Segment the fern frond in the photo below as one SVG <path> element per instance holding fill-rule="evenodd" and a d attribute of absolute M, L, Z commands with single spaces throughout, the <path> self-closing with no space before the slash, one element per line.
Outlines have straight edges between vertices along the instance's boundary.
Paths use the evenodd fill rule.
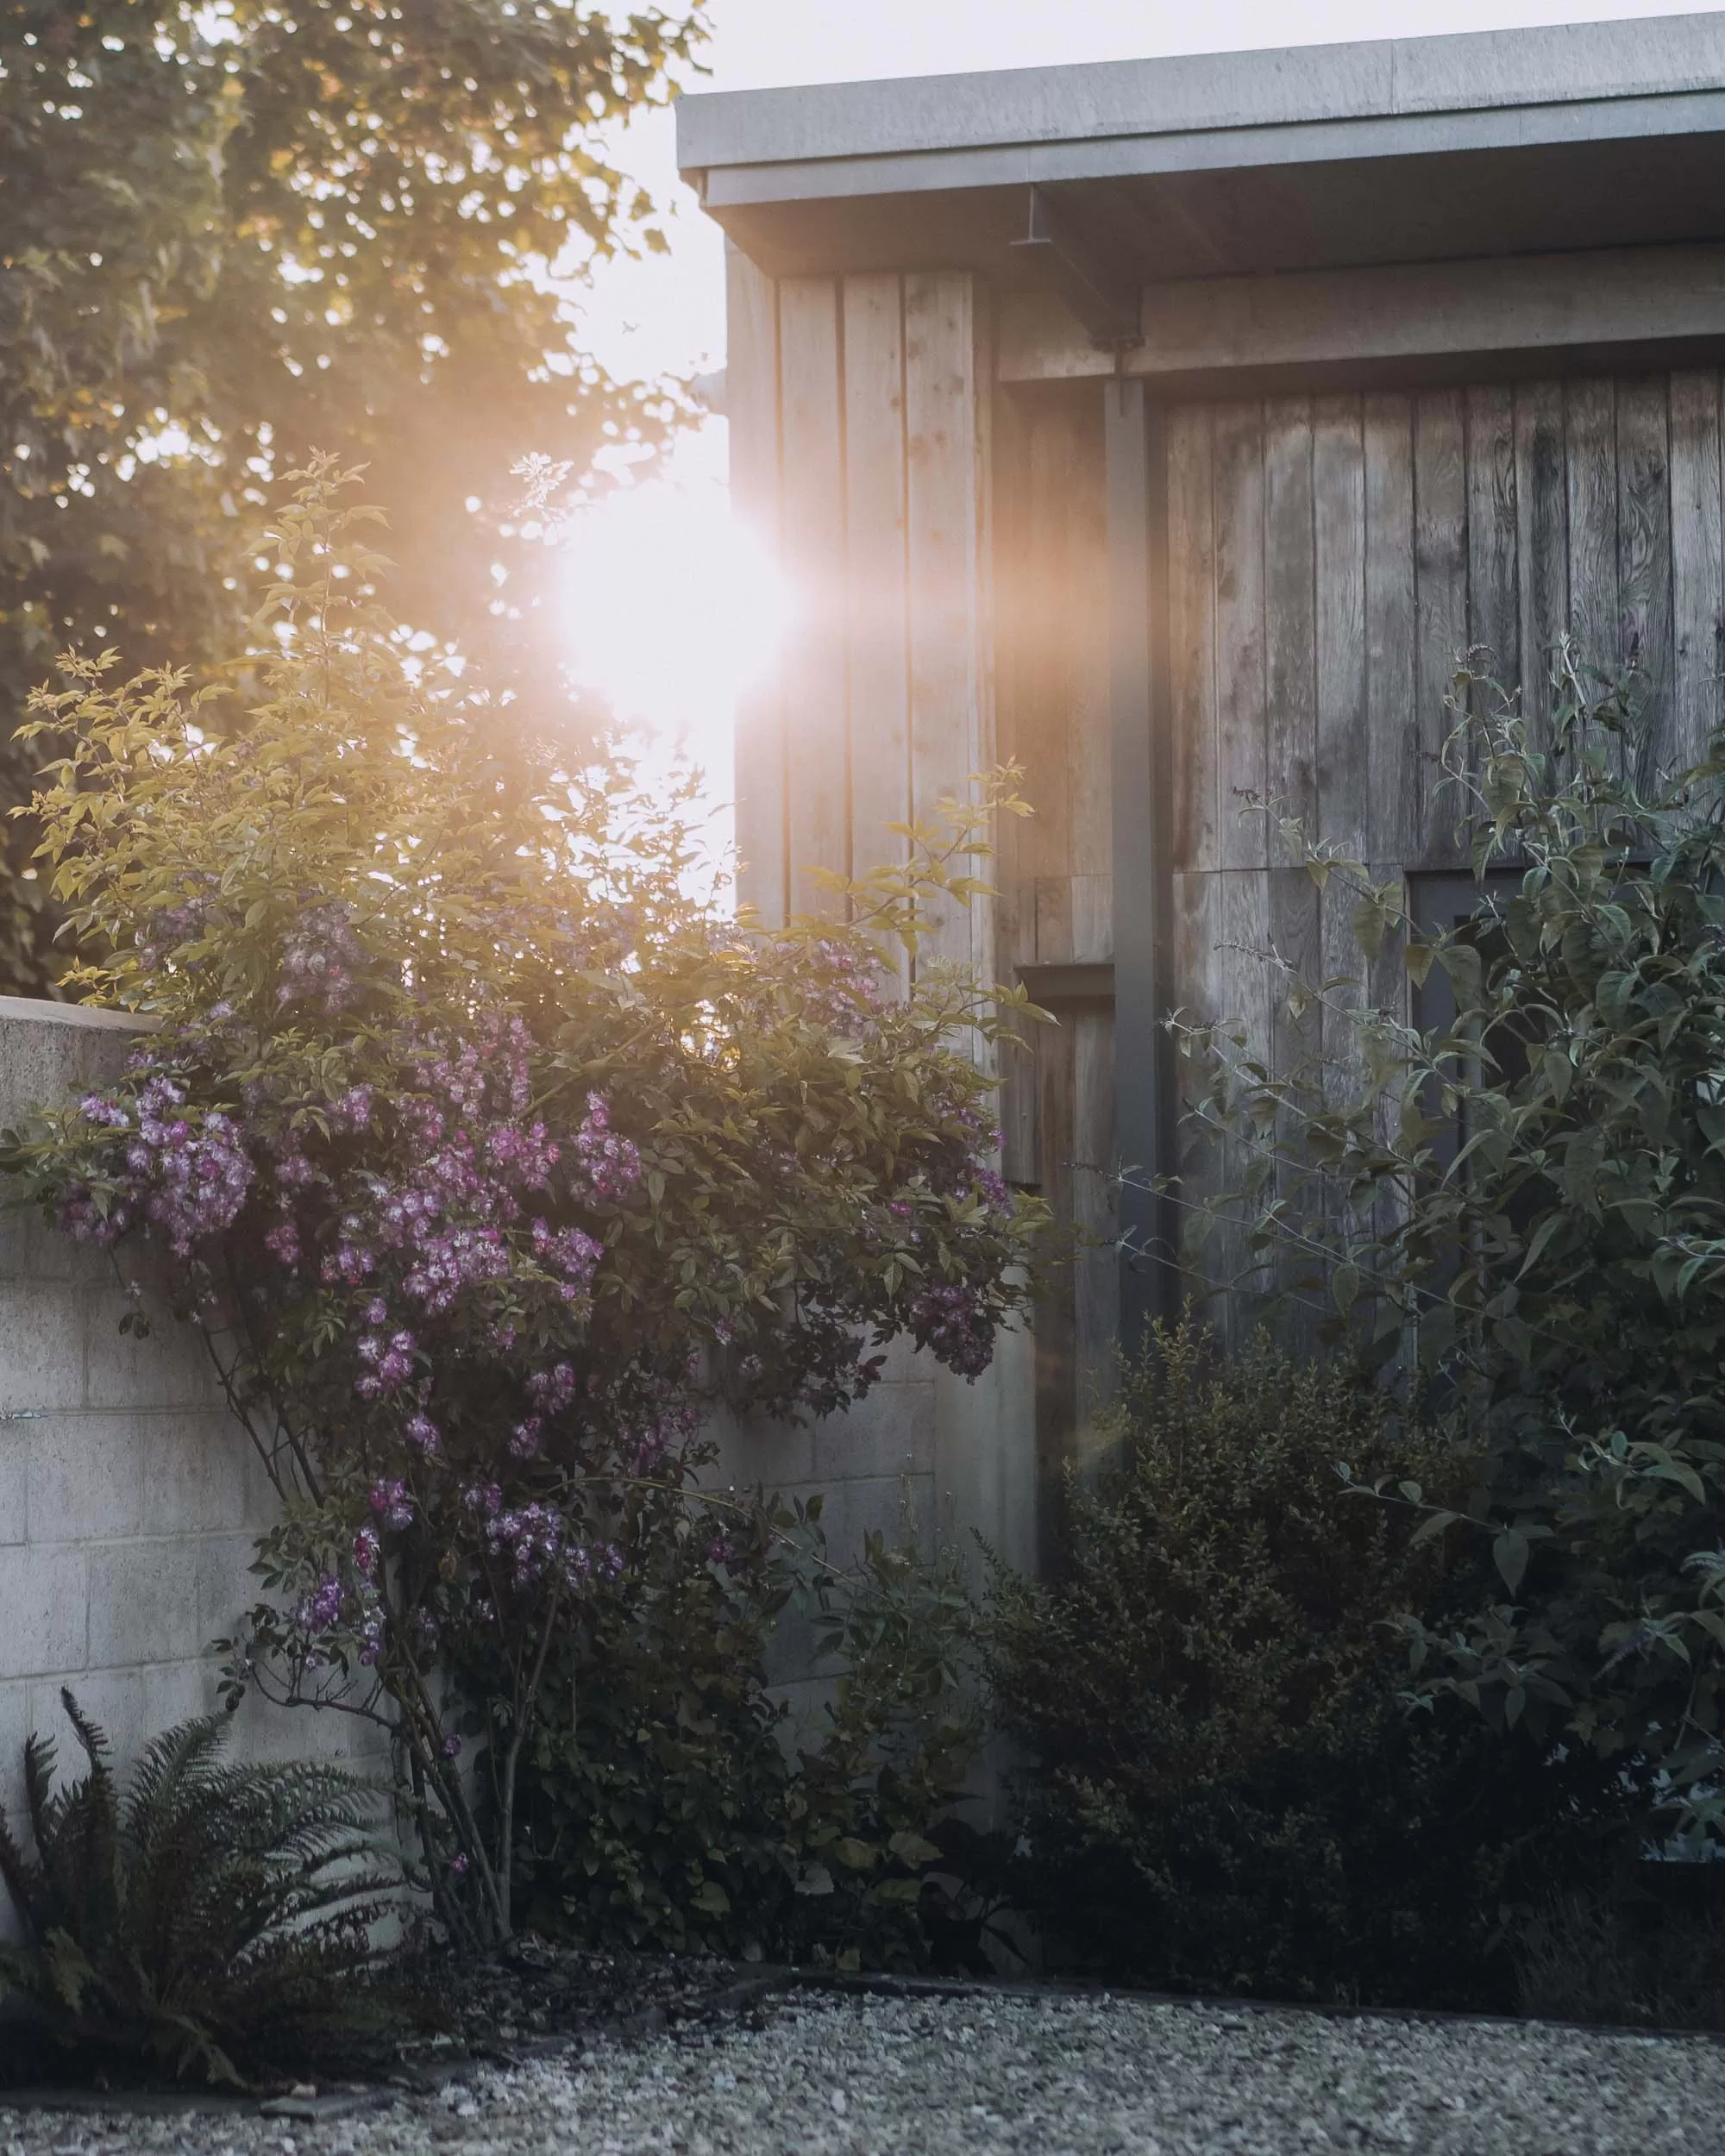
<path fill-rule="evenodd" d="M 181 2076 L 244 2085 L 236 2061 L 269 2039 L 336 2012 L 343 1990 L 373 1962 L 373 1931 L 394 1907 L 402 1877 L 399 1856 L 379 1833 L 381 1789 L 327 1763 L 232 1764 L 221 1758 L 228 1718 L 198 1717 L 153 1740 L 118 1792 L 105 1736 L 66 1694 L 66 1711 L 89 1762 L 87 1774 L 64 1791 L 54 1789 L 54 1745 L 34 1736 L 26 1749 L 26 1796 L 38 1849 L 32 1863 L 0 1818 L 0 1869 L 24 1916 L 29 1943 L 0 1952 L 0 1987 L 28 1996 L 47 2017 L 56 2040 L 71 2048 L 151 2059 Z"/>

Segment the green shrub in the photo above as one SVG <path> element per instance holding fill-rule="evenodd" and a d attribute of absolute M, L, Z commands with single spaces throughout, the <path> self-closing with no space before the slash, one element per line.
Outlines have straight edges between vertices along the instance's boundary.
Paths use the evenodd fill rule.
<path fill-rule="evenodd" d="M 745 1516 L 707 1514 L 648 1497 L 662 1517 L 633 1538 L 647 1557 L 624 1569 L 554 1645 L 543 1704 L 523 1769 L 521 1856 L 526 1921 L 595 1945 L 715 1952 L 755 1959 L 910 1966 L 927 1959 L 933 1834 L 962 1786 L 982 1733 L 965 1677 L 970 1605 L 949 1563 L 871 1538 L 859 1568 L 840 1574 L 825 1564 L 817 1498 L 796 1515 L 760 1508 Z M 814 1620 L 820 1665 L 833 1673 L 831 1699 L 799 1748 L 768 1680 L 773 1633 L 782 1614 L 800 1604 Z"/>
<path fill-rule="evenodd" d="M 1352 911 L 1364 983 L 1311 981 L 1270 958 L 1293 1016 L 1322 1011 L 1319 1056 L 1268 1058 L 1232 1020 L 1180 1035 L 1209 1076 L 1199 1112 L 1248 1172 L 1200 1214 L 1329 1307 L 1329 1332 L 1402 1363 L 1479 1456 L 1478 1477 L 1460 1504 L 1384 1491 L 1423 1513 L 1427 1528 L 1490 1553 L 1471 1604 L 1442 1626 L 1414 1627 L 1428 1688 L 1483 1710 L 1500 1729 L 1530 1727 L 1534 1745 L 1584 1745 L 1640 1785 L 1665 1830 L 1725 1833 L 1725 734 L 1688 773 L 1648 772 L 1633 722 L 1640 685 L 1600 680 L 1563 647 L 1542 711 L 1471 671 L 1458 676 L 1445 766 L 1480 885 L 1468 917 L 1433 931 L 1412 915 L 1402 884 L 1283 826 L 1327 908 Z M 1402 957 L 1416 985 L 1442 990 L 1453 1016 L 1409 1025 L 1382 987 L 1384 964 Z"/>
<path fill-rule="evenodd" d="M 243 2067 L 328 2020 L 373 1958 L 371 1927 L 392 1910 L 398 1870 L 380 1863 L 371 1833 L 378 1801 L 363 1783 L 328 1764 L 226 1764 L 221 1758 L 227 1718 L 193 1719 L 156 1738 L 119 1789 L 104 1736 L 66 1692 L 62 1701 L 90 1764 L 83 1779 L 56 1790 L 53 1742 L 33 1735 L 24 1754 L 31 1855 L 0 1815 L 0 1869 L 25 1928 L 22 1944 L 0 1943 L 0 2000 L 22 2003 L 26 2026 L 78 2070 L 96 2073 L 166 2068 L 177 2076 L 244 2085 Z"/>
<path fill-rule="evenodd" d="M 1339 1467 L 1360 1481 L 1413 1479 L 1435 1493 L 1465 1483 L 1468 1465 L 1343 1360 L 1296 1363 L 1260 1336 L 1229 1364 L 1200 1328 L 1161 1331 L 1128 1383 L 1118 1420 L 1119 1457 L 1097 1489 L 1074 1487 L 1063 1569 L 1042 1583 L 995 1568 L 988 1656 L 1000 1712 L 1029 1751 L 1015 1890 L 1063 1958 L 1163 1987 L 1364 2002 L 1508 2006 L 1515 1976 L 1500 1936 L 1511 1902 L 1595 1862 L 1614 1816 L 1596 1771 L 1507 1748 L 1454 1702 L 1411 1717 L 1396 1693 L 1407 1677 L 1389 1620 L 1403 1612 L 1434 1618 L 1474 1585 L 1413 1536 L 1414 1520 L 1348 1489 Z"/>

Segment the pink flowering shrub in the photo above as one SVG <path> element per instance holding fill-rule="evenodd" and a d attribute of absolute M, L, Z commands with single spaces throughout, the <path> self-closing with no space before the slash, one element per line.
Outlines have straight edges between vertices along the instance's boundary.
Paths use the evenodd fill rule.
<path fill-rule="evenodd" d="M 839 1410 L 869 1389 L 889 1339 L 906 1332 L 967 1376 L 987 1367 L 997 1329 L 1023 1308 L 1033 1214 L 998 1178 L 982 1044 L 997 1037 L 997 999 L 950 971 L 924 967 L 910 996 L 887 993 L 881 937 L 908 935 L 931 889 L 964 897 L 984 810 L 963 813 L 945 848 L 913 833 L 915 862 L 850 892 L 853 923 L 761 934 L 690 892 L 693 861 L 682 809 L 643 793 L 622 760 L 572 744 L 569 717 L 492 702 L 472 675 L 415 682 L 373 597 L 380 567 L 320 470 L 283 520 L 275 656 L 256 662 L 257 696 L 237 710 L 161 674 L 110 686 L 110 655 L 75 668 L 78 688 L 38 702 L 37 736 L 63 749 L 35 802 L 54 891 L 80 943 L 84 993 L 155 1019 L 115 1091 L 50 1110 L 6 1155 L 68 1233 L 102 1246 L 155 1245 L 286 1501 L 259 1556 L 268 1593 L 233 1645 L 232 1685 L 377 1718 L 395 1733 L 423 1878 L 455 1932 L 485 1944 L 509 1934 L 515 1777 L 553 1644 L 631 1557 L 620 1537 L 631 1489 L 687 1486 L 714 1404 L 791 1415 Z"/>

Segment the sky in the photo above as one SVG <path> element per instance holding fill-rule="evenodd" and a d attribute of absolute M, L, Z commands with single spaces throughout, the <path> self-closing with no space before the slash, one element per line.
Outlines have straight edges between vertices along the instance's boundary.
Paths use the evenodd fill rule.
<path fill-rule="evenodd" d="M 1698 12 L 1656 0 L 1398 0 L 1395 6 L 1329 0 L 708 0 L 713 34 L 691 89 L 725 90 L 1081 62 Z M 663 739 L 681 732 L 722 795 L 729 768 L 731 711 L 738 688 L 767 666 L 795 606 L 750 536 L 730 525 L 724 487 L 725 427 L 716 418 L 681 442 L 666 468 L 637 489 L 578 515 L 567 536 L 570 651 L 575 670 Z M 723 238 L 675 176 L 674 116 L 662 110 L 643 115 L 610 140 L 612 158 L 650 190 L 664 212 L 669 255 L 603 266 L 580 302 L 583 343 L 614 373 L 626 378 L 697 373 L 724 366 Z"/>

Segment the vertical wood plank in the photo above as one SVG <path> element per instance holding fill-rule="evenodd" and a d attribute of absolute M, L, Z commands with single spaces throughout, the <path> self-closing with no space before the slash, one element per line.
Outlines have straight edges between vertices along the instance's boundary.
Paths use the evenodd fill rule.
<path fill-rule="evenodd" d="M 1176 868 L 1214 868 L 1220 862 L 1219 753 L 1215 674 L 1215 586 L 1212 410 L 1207 404 L 1179 407 L 1170 413 L 1167 424 L 1170 684 L 1173 768 L 1172 860 Z"/>
<path fill-rule="evenodd" d="M 1072 411 L 1070 401 L 1042 399 L 1031 416 L 1031 511 L 1034 589 L 1025 595 L 1035 720 L 1029 767 L 1037 814 L 1032 836 L 1038 887 L 1037 954 L 1039 962 L 1068 962 L 1072 957 L 1070 908 L 1071 839 L 1070 766 L 1067 736 L 1068 659 L 1070 611 L 1077 598 L 1074 586 L 1075 536 L 1070 467 L 1074 448 Z"/>
<path fill-rule="evenodd" d="M 1034 805 L 1037 797 L 1029 770 L 1036 731 L 1028 667 L 1031 659 L 1026 617 L 1037 580 L 1031 555 L 1032 525 L 1028 498 L 1030 443 L 1026 399 L 1009 392 L 998 396 L 994 408 L 993 539 L 996 602 L 996 721 L 1000 758 L 1016 761 L 1027 771 L 1021 789 Z M 1014 979 L 1015 968 L 1035 962 L 1035 818 L 1006 818 L 997 837 L 999 967 L 1003 981 Z M 1013 1064 L 1026 1065 L 1024 1056 L 1003 1060 L 1003 1079 L 1016 1090 L 1033 1128 L 1033 1086 L 1013 1076 Z"/>
<path fill-rule="evenodd" d="M 1034 1311 L 1038 1557 L 1044 1568 L 1057 1560 L 1066 1514 L 1067 1473 L 1075 1449 L 1077 1412 L 1077 1364 L 1075 1269 L 1070 1258 L 1050 1263 L 1040 1271 Z M 1075 1148 L 1075 1061 L 1071 1026 L 1059 1024 L 1040 1026 L 1036 1047 L 1038 1120 L 1041 1157 L 1041 1194 L 1057 1222 L 1070 1222 L 1073 1203 L 1071 1164 Z"/>
<path fill-rule="evenodd" d="M 1517 556 L 1517 516 L 1513 392 L 1506 386 L 1471 385 L 1466 392 L 1467 500 L 1470 642 L 1490 653 L 1490 670 L 1506 688 L 1514 688 L 1522 680 Z"/>
<path fill-rule="evenodd" d="M 1314 513 L 1317 572 L 1316 661 L 1319 760 L 1318 836 L 1348 858 L 1369 859 L 1371 740 L 1368 724 L 1366 629 L 1366 476 L 1361 402 L 1352 396 L 1321 398 L 1314 410 Z M 1362 1073 L 1355 1029 L 1340 1012 L 1367 1000 L 1364 962 L 1352 933 L 1352 911 L 1358 893 L 1339 877 L 1314 896 L 1317 921 L 1315 962 L 1308 977 L 1336 981 L 1329 998 L 1337 1009 L 1313 1006 L 1323 1060 L 1326 1098 L 1346 1097 Z M 1313 1323 L 1310 1312 L 1303 1312 L 1302 1331 Z"/>
<path fill-rule="evenodd" d="M 1540 748 L 1549 742 L 1552 709 L 1551 679 L 1554 649 L 1569 623 L 1567 499 L 1563 389 L 1559 383 L 1534 382 L 1518 385 L 1515 393 L 1516 548 L 1523 711 L 1529 723 L 1531 742 Z"/>
<path fill-rule="evenodd" d="M 1672 543 L 1673 578 L 1673 664 L 1671 757 L 1674 772 L 1689 768 L 1702 758 L 1722 718 L 1721 675 L 1725 659 L 1725 548 L 1722 548 L 1722 480 L 1720 377 L 1716 370 L 1674 373 L 1671 385 Z"/>
<path fill-rule="evenodd" d="M 1224 868 L 1267 867 L 1269 856 L 1264 818 L 1247 805 L 1266 793 L 1267 768 L 1264 605 L 1264 480 L 1262 406 L 1255 402 L 1220 405 L 1214 414 L 1214 503 L 1216 683 L 1219 757 L 1219 857 Z"/>
<path fill-rule="evenodd" d="M 780 455 L 778 286 L 734 246 L 726 243 L 727 329 L 726 396 L 731 499 L 735 511 L 774 553 L 779 548 Z M 776 679 L 761 684 L 739 699 L 736 724 L 735 799 L 738 902 L 754 908 L 765 925 L 782 925 L 787 908 L 786 736 L 781 683 Z"/>
<path fill-rule="evenodd" d="M 1468 643 L 1465 429 L 1461 392 L 1443 390 L 1420 395 L 1414 411 L 1415 566 L 1418 616 L 1416 659 L 1421 780 L 1419 864 L 1428 867 L 1448 866 L 1458 856 L 1454 832 L 1460 805 L 1445 778 L 1442 755 L 1456 718 L 1446 705 L 1456 667 Z"/>
<path fill-rule="evenodd" d="M 847 277 L 843 286 L 848 699 L 851 757 L 850 783 L 850 854 L 854 874 L 905 859 L 906 842 L 888 828 L 909 820 L 908 619 L 906 574 L 905 458 L 901 287 L 897 275 Z"/>
<path fill-rule="evenodd" d="M 1622 661 L 1637 674 L 1636 730 L 1629 745 L 1636 778 L 1646 787 L 1660 768 L 1669 768 L 1672 761 L 1672 580 L 1667 377 L 1634 377 L 1619 382 L 1617 396 L 1619 591 Z"/>
<path fill-rule="evenodd" d="M 1116 1394 L 1121 1332 L 1121 1304 L 1115 1181 L 1117 1163 L 1113 1007 L 1099 1001 L 1074 1006 L 1069 1017 L 1073 1037 L 1073 1163 L 1071 1176 L 1073 1223 L 1079 1235 L 1075 1268 L 1074 1326 L 1077 1423 L 1077 1457 L 1081 1469 L 1095 1463 L 1103 1447 L 1096 1426 Z"/>
<path fill-rule="evenodd" d="M 964 794 L 969 775 L 982 767 L 988 746 L 982 656 L 981 523 L 983 507 L 975 279 L 969 273 L 919 273 L 906 277 L 905 289 L 911 758 L 913 810 L 919 821 L 936 818 L 942 797 Z M 972 963 L 985 958 L 986 929 L 979 912 L 954 905 L 936 912 L 920 957 Z"/>
<path fill-rule="evenodd" d="M 1223 1025 L 1258 1056 L 1267 1056 L 1273 1041 L 1274 1018 L 1269 971 L 1261 956 L 1270 939 L 1270 872 L 1256 870 L 1176 873 L 1172 879 L 1174 978 L 1171 1000 L 1190 1021 Z M 1199 1245 L 1191 1241 L 1204 1201 L 1240 1187 L 1248 1161 L 1238 1145 L 1182 1117 L 1178 1152 L 1180 1185 L 1175 1213 L 1186 1242 L 1185 1269 L 1191 1293 L 1224 1338 L 1237 1338 L 1251 1326 L 1250 1291 L 1264 1284 L 1241 1229 L 1224 1221 Z M 1183 1060 L 1178 1071 L 1182 1105 L 1189 1109 L 1201 1093 L 1205 1073 L 1194 1060 Z"/>
<path fill-rule="evenodd" d="M 833 279 L 784 279 L 780 287 L 782 471 L 781 525 L 784 555 L 799 587 L 799 618 L 785 667 L 787 744 L 790 885 L 793 912 L 833 913 L 844 902 L 820 881 L 819 871 L 845 874 L 850 867 L 844 429 L 839 287 Z"/>
<path fill-rule="evenodd" d="M 1320 398 L 1314 411 L 1313 487 L 1316 593 L 1314 658 L 1318 776 L 1315 835 L 1362 860 L 1367 853 L 1370 747 L 1367 729 L 1365 617 L 1366 533 L 1365 470 L 1360 400 L 1348 396 Z"/>
<path fill-rule="evenodd" d="M 1365 397 L 1363 408 L 1365 536 L 1365 628 L 1368 724 L 1368 838 L 1371 856 L 1400 863 L 1414 858 L 1418 849 L 1420 780 L 1414 520 L 1413 404 L 1406 395 L 1383 393 Z"/>
<path fill-rule="evenodd" d="M 1264 580 L 1265 706 L 1264 794 L 1279 804 L 1275 815 L 1299 818 L 1309 837 L 1316 836 L 1318 742 L 1314 661 L 1317 575 L 1314 549 L 1314 439 L 1311 401 L 1296 398 L 1267 402 L 1264 413 Z M 1274 819 L 1265 823 L 1266 859 L 1278 864 L 1285 855 Z"/>
<path fill-rule="evenodd" d="M 1582 663 L 1610 672 L 1619 661 L 1618 546 L 1615 385 L 1607 379 L 1569 381 L 1565 388 L 1571 627 Z"/>
<path fill-rule="evenodd" d="M 1065 708 L 1063 730 L 1067 748 L 1072 956 L 1076 962 L 1098 962 L 1113 956 L 1113 725 L 1110 674 L 1108 489 L 1102 399 L 1090 393 L 1074 402 L 1067 473 L 1069 551 L 1066 583 L 1061 594 L 1063 636 L 1061 666 Z"/>

